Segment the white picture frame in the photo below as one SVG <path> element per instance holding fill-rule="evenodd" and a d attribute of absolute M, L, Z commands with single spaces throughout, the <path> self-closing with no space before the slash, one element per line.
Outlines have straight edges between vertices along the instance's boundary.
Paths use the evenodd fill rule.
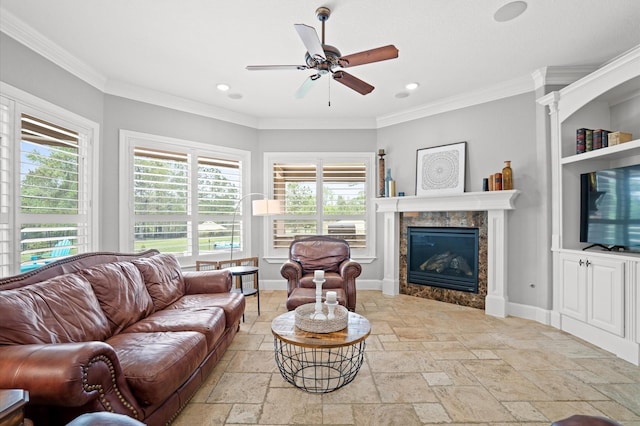
<path fill-rule="evenodd" d="M 466 141 L 456 143 L 421 149 L 417 149 L 416 170 L 416 196 L 429 196 L 464 193 L 465 188 L 466 146 Z"/>

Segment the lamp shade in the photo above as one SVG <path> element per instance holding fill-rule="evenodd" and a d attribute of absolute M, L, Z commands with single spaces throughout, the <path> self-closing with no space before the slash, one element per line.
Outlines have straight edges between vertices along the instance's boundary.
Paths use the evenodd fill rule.
<path fill-rule="evenodd" d="M 264 199 L 260 200 L 256 200 L 252 201 L 252 211 L 254 216 L 263 216 L 277 214 L 281 214 L 281 205 L 279 200 Z"/>

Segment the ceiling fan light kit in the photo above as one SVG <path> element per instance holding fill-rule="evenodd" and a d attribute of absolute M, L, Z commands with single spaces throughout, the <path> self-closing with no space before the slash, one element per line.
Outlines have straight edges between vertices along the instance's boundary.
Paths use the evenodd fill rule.
<path fill-rule="evenodd" d="M 325 43 L 325 22 L 329 19 L 331 12 L 328 7 L 319 7 L 316 11 L 316 15 L 322 24 L 322 39 L 319 38 L 315 28 L 304 24 L 293 24 L 307 51 L 305 57 L 305 65 L 250 65 L 245 68 L 250 71 L 273 70 L 316 70 L 315 74 L 309 76 L 295 93 L 295 98 L 303 98 L 321 76 L 330 73 L 334 80 L 359 93 L 365 95 L 374 90 L 373 86 L 344 71 L 345 68 L 398 58 L 398 49 L 393 45 L 389 45 L 348 55 L 343 57 L 340 51 L 335 47 Z"/>

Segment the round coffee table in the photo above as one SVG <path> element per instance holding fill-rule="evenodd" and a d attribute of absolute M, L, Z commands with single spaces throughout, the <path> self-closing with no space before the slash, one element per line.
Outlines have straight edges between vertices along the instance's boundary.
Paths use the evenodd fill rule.
<path fill-rule="evenodd" d="M 330 333 L 316 333 L 303 331 L 295 326 L 295 311 L 291 311 L 274 318 L 271 326 L 274 337 L 275 360 L 283 378 L 288 382 L 299 388 L 312 393 L 324 393 L 331 392 L 350 383 L 356 376 L 364 360 L 365 340 L 370 335 L 370 323 L 365 317 L 352 312 L 348 312 L 348 324 L 345 329 Z"/>

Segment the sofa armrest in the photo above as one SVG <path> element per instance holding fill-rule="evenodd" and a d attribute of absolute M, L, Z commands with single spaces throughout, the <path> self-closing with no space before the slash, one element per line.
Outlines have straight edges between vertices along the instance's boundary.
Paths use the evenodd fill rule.
<path fill-rule="evenodd" d="M 18 388 L 28 390 L 31 403 L 39 405 L 47 405 L 77 407 L 88 406 L 95 410 L 113 411 L 141 419 L 143 413 L 128 387 L 116 354 L 112 347 L 105 342 L 94 341 L 77 343 L 16 345 L 0 347 L 0 388 Z"/>
<path fill-rule="evenodd" d="M 191 294 L 220 293 L 229 292 L 231 291 L 232 283 L 231 273 L 226 270 L 209 270 L 207 271 L 193 271 L 183 272 L 183 276 L 185 284 L 185 294 Z"/>
<path fill-rule="evenodd" d="M 280 269 L 281 276 L 287 279 L 287 292 L 289 296 L 295 287 L 296 288 L 299 282 L 302 277 L 302 266 L 298 263 L 287 259 Z"/>

